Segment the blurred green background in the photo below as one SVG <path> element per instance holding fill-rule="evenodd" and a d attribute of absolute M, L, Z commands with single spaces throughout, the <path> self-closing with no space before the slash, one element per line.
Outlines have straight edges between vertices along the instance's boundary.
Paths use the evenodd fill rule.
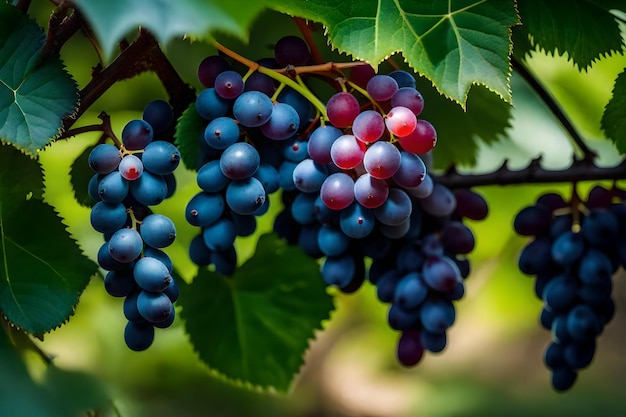
<path fill-rule="evenodd" d="M 554 393 L 541 357 L 551 335 L 537 325 L 541 303 L 533 297 L 533 280 L 517 271 L 516 257 L 526 240 L 514 235 L 511 225 L 516 212 L 546 190 L 559 190 L 569 197 L 570 187 L 550 184 L 530 186 L 484 187 L 478 189 L 490 202 L 490 216 L 484 221 L 471 223 L 478 245 L 470 257 L 473 269 L 465 296 L 458 304 L 457 322 L 450 331 L 446 351 L 437 355 L 428 354 L 418 367 L 406 371 L 395 362 L 395 350 L 398 334 L 386 327 L 386 307 L 377 301 L 373 287 L 366 285 L 354 295 L 337 297 L 337 310 L 306 354 L 306 363 L 287 396 L 239 388 L 211 373 L 197 358 L 184 333 L 180 319 L 169 330 L 159 331 L 151 349 L 137 354 L 126 348 L 123 339 L 124 320 L 121 301 L 105 294 L 100 277 L 93 277 L 69 323 L 48 335 L 40 345 L 62 369 L 85 371 L 104 383 L 112 401 L 97 415 L 133 417 L 206 416 L 287 416 L 292 417 L 343 416 L 384 417 L 432 416 L 436 417 L 505 416 L 626 416 L 626 362 L 623 358 L 626 294 L 623 270 L 615 278 L 616 315 L 599 340 L 596 356 L 590 368 L 580 372 L 578 382 L 568 393 Z M 613 81 L 626 65 L 626 58 L 619 56 L 603 59 L 586 72 L 578 72 L 566 58 L 534 54 L 528 64 L 560 102 L 593 148 L 598 150 L 603 164 L 613 165 L 620 157 L 598 128 L 602 110 L 610 96 Z M 461 171 L 484 172 L 499 166 L 505 158 L 517 169 L 541 154 L 548 168 L 566 167 L 571 160 L 572 145 L 562 129 L 516 75 L 512 80 L 514 103 L 512 127 L 499 143 L 481 148 L 477 167 L 460 167 Z M 69 182 L 71 162 L 99 136 L 87 134 L 67 141 L 59 141 L 40 154 L 46 173 L 46 200 L 57 208 L 85 254 L 93 260 L 102 238 L 89 227 L 89 209 L 76 205 Z M 75 126 L 96 123 L 99 111 L 107 111 L 118 134 L 128 120 L 139 117 L 142 107 L 152 99 L 167 98 L 155 75 L 145 74 L 112 87 Z M 176 196 L 156 209 L 174 219 L 178 228 L 177 242 L 168 249 L 184 279 L 190 282 L 196 270 L 187 257 L 186 247 L 196 231 L 184 223 L 183 212 L 187 199 L 197 192 L 194 175 L 181 167 L 177 173 L 179 187 Z M 166 52 L 183 78 L 198 89 L 195 71 L 201 59 L 214 52 L 208 44 L 179 40 L 167 46 Z M 68 69 L 82 88 L 98 60 L 84 36 L 76 36 L 61 50 Z M 298 32 L 288 17 L 267 13 L 259 17 L 259 29 L 277 32 L 275 40 L 286 31 Z M 51 3 L 40 0 L 32 2 L 40 24 L 45 27 Z M 30 373 L 36 378 L 43 373 L 44 365 L 36 355 L 27 355 Z M 250 256 L 254 238 L 237 242 L 244 256 Z M 261 223 L 261 231 L 271 229 L 270 218 Z M 579 183 L 582 196 L 592 184 Z M 269 50 L 269 45 L 252 44 L 252 48 Z"/>

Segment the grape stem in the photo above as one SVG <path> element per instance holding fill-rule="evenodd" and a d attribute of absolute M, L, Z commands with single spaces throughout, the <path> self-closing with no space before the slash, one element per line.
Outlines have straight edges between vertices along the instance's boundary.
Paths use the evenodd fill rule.
<path fill-rule="evenodd" d="M 563 110 L 554 98 L 522 62 L 513 57 L 512 62 L 513 67 L 537 94 L 546 105 L 567 132 L 583 154 L 583 159 L 592 161 L 598 155 L 586 145 L 581 135 L 574 126 Z"/>
<path fill-rule="evenodd" d="M 560 183 L 581 181 L 626 179 L 626 159 L 622 160 L 619 164 L 611 167 L 599 167 L 590 159 L 574 159 L 570 167 L 560 170 L 549 170 L 541 167 L 541 156 L 531 161 L 527 167 L 519 170 L 511 170 L 508 166 L 508 159 L 503 163 L 501 167 L 492 172 L 483 174 L 469 174 L 459 173 L 454 165 L 441 175 L 432 175 L 435 181 L 451 188 L 467 188 L 476 186 L 524 184 L 529 183 Z"/>
<path fill-rule="evenodd" d="M 84 133 L 98 131 L 104 132 L 99 142 L 103 142 L 107 138 L 111 138 L 118 149 L 122 149 L 122 143 L 117 137 L 113 131 L 110 121 L 110 117 L 106 112 L 101 112 L 98 117 L 102 120 L 102 124 L 92 125 L 88 125 L 64 131 L 58 139 L 64 139 Z"/>
<path fill-rule="evenodd" d="M 218 50 L 251 69 L 255 69 L 260 73 L 267 75 L 275 80 L 292 88 L 303 96 L 312 103 L 321 114 L 324 119 L 327 119 L 326 110 L 325 105 L 304 85 L 299 84 L 291 78 L 275 70 L 263 66 L 242 56 L 219 43 L 215 41 L 215 46 Z"/>
<path fill-rule="evenodd" d="M 141 30 L 135 41 L 122 50 L 113 62 L 106 67 L 97 71 L 89 82 L 79 93 L 79 106 L 73 114 L 64 118 L 63 131 L 69 130 L 79 117 L 89 108 L 113 85 L 118 82 L 135 76 L 146 71 L 152 71 L 156 73 L 168 94 L 176 117 L 180 116 L 190 103 L 195 101 L 195 90 L 182 80 L 172 65 L 163 53 L 154 37 L 147 31 Z"/>

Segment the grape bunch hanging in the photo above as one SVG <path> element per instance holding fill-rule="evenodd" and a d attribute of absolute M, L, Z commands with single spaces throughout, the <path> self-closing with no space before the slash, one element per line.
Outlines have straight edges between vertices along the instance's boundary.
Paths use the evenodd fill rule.
<path fill-rule="evenodd" d="M 204 122 L 199 144 L 197 183 L 200 190 L 185 207 L 186 221 L 199 229 L 189 248 L 190 259 L 200 266 L 209 266 L 224 275 L 231 275 L 237 267 L 236 238 L 254 233 L 258 216 L 268 212 L 272 194 L 276 193 L 283 208 L 274 221 L 274 231 L 290 243 L 299 245 L 306 254 L 320 261 L 324 283 L 346 293 L 356 291 L 367 278 L 377 286 L 380 300 L 391 303 L 389 325 L 400 332 L 397 354 L 400 363 L 409 367 L 417 364 L 425 351 L 440 352 L 446 346 L 446 331 L 455 321 L 454 302 L 464 295 L 464 279 L 470 272 L 466 256 L 474 247 L 473 233 L 462 221 L 466 218 L 483 219 L 488 211 L 484 198 L 469 190 L 452 191 L 434 180 L 427 171 L 430 152 L 438 141 L 435 127 L 420 117 L 424 101 L 411 74 L 401 70 L 376 75 L 369 65 L 354 66 L 347 77 L 339 71 L 332 77 L 340 79 L 337 91 L 323 103 L 306 87 L 306 73 L 291 76 L 293 84 L 272 73 L 270 69 L 295 69 L 309 64 L 309 49 L 299 37 L 287 36 L 275 43 L 274 56 L 258 61 L 265 71 L 253 66 L 239 71 L 221 55 L 208 56 L 198 67 L 198 77 L 205 89 L 198 94 L 194 109 Z"/>
<path fill-rule="evenodd" d="M 552 340 L 544 352 L 544 363 L 551 372 L 551 383 L 556 390 L 565 391 L 572 387 L 576 380 L 579 371 L 589 366 L 595 355 L 597 338 L 614 315 L 615 305 L 611 295 L 613 285 L 612 277 L 620 266 L 626 266 L 626 207 L 622 202 L 623 192 L 616 188 L 609 190 L 599 185 L 590 190 L 587 200 L 582 202 L 575 192 L 570 202 L 566 202 L 560 194 L 548 193 L 538 198 L 535 204 L 522 209 L 515 218 L 514 227 L 519 235 L 534 237 L 521 252 L 518 264 L 522 272 L 535 277 L 535 295 L 544 302 L 540 317 L 541 326 L 552 332 Z"/>
<path fill-rule="evenodd" d="M 124 297 L 123 312 L 128 321 L 124 331 L 124 339 L 130 350 L 143 351 L 153 343 L 156 328 L 167 328 L 173 323 L 175 315 L 174 303 L 178 298 L 179 290 L 172 273 L 172 260 L 162 249 L 172 244 L 176 236 L 176 228 L 172 220 L 161 214 L 153 213 L 152 208 L 175 193 L 176 181 L 173 173 L 179 164 L 181 156 L 176 146 L 166 140 L 153 140 L 156 134 L 165 132 L 173 123 L 173 113 L 169 104 L 161 100 L 155 100 L 145 107 L 142 119 L 130 120 L 123 129 L 121 143 L 112 144 L 102 143 L 94 147 L 88 158 L 89 165 L 95 172 L 89 183 L 88 190 L 95 203 L 91 209 L 90 219 L 92 227 L 103 234 L 105 241 L 98 251 L 97 260 L 100 267 L 107 271 L 104 280 L 105 290 L 113 297 Z"/>

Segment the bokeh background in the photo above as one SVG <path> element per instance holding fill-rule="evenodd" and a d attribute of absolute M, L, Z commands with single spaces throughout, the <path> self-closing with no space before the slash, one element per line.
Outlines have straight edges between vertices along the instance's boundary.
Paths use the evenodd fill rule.
<path fill-rule="evenodd" d="M 626 277 L 621 269 L 615 278 L 616 316 L 599 339 L 596 356 L 590 368 L 581 371 L 576 385 L 567 393 L 554 393 L 541 357 L 551 335 L 537 324 L 541 303 L 533 295 L 533 280 L 517 271 L 517 257 L 526 240 L 515 235 L 511 226 L 516 212 L 547 190 L 561 192 L 569 198 L 571 186 L 547 184 L 478 188 L 491 204 L 488 219 L 470 224 L 476 235 L 477 247 L 470 257 L 473 268 L 464 298 L 457 303 L 457 321 L 449 333 L 448 346 L 442 354 L 428 354 L 415 369 L 402 369 L 395 360 L 395 345 L 399 335 L 386 326 L 387 307 L 377 301 L 373 287 L 367 284 L 354 295 L 337 295 L 337 308 L 306 354 L 306 362 L 288 394 L 269 393 L 239 387 L 215 375 L 196 358 L 179 319 L 170 330 L 158 332 L 152 348 L 140 354 L 127 349 L 122 338 L 125 322 L 120 301 L 105 294 L 101 277 L 93 277 L 69 323 L 47 335 L 39 345 L 63 369 L 86 372 L 104 383 L 111 400 L 97 416 L 150 417 L 189 416 L 303 417 L 342 416 L 382 417 L 565 416 L 626 416 L 626 362 L 624 358 L 626 318 Z M 585 72 L 579 72 L 567 58 L 534 53 L 527 63 L 561 104 L 592 147 L 600 152 L 602 164 L 614 165 L 620 157 L 599 129 L 602 109 L 609 99 L 614 79 L 626 66 L 626 58 L 618 55 L 601 60 Z M 541 155 L 546 167 L 561 168 L 569 165 L 574 150 L 564 131 L 516 74 L 512 79 L 514 106 L 511 127 L 499 143 L 481 147 L 476 167 L 458 167 L 466 172 L 487 172 L 508 159 L 512 168 L 519 168 Z M 46 175 L 46 200 L 56 207 L 86 255 L 94 259 L 102 237 L 89 228 L 89 209 L 76 205 L 69 182 L 70 165 L 83 150 L 98 138 L 88 134 L 66 141 L 59 141 L 40 154 Z M 128 120 L 139 117 L 144 104 L 155 98 L 167 98 L 155 75 L 147 73 L 112 87 L 75 126 L 97 123 L 98 112 L 107 111 L 118 134 Z M 166 251 L 175 259 L 182 278 L 190 282 L 196 271 L 185 250 L 195 231 L 185 225 L 183 214 L 185 201 L 197 191 L 194 174 L 181 167 L 177 173 L 179 184 L 176 197 L 156 209 L 174 219 L 179 228 L 177 242 Z M 195 70 L 202 58 L 215 52 L 207 43 L 179 40 L 167 45 L 166 52 L 183 78 L 198 89 Z M 62 49 L 62 57 L 80 86 L 85 86 L 98 59 L 85 37 L 76 36 Z M 272 47 L 262 40 L 298 30 L 288 17 L 269 12 L 260 16 L 253 30 L 263 32 L 263 36 L 253 37 L 249 49 L 267 55 Z M 49 1 L 35 0 L 32 8 L 43 27 L 51 10 Z M 35 354 L 27 354 L 28 369 L 36 379 L 45 366 Z M 244 257 L 250 255 L 255 239 L 244 239 L 237 244 Z M 578 192 L 583 196 L 592 184 L 578 183 Z M 260 223 L 261 232 L 271 230 L 271 219 Z"/>

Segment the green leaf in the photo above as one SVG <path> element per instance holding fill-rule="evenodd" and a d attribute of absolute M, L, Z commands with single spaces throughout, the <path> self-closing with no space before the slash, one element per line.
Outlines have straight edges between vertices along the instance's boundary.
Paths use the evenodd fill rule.
<path fill-rule="evenodd" d="M 611 10 L 615 9 L 626 10 L 623 0 L 575 0 L 565 1 L 543 0 L 518 0 L 518 7 L 523 26 L 521 30 L 527 34 L 536 48 L 561 55 L 566 53 L 579 68 L 587 68 L 596 60 L 602 56 L 621 51 L 623 47 L 623 41 L 619 26 Z"/>
<path fill-rule="evenodd" d="M 90 180 L 94 174 L 88 164 L 88 158 L 95 145 L 86 148 L 76 159 L 73 163 L 70 172 L 70 181 L 73 188 L 75 199 L 81 206 L 92 207 L 95 203 L 95 202 L 88 193 L 88 187 Z"/>
<path fill-rule="evenodd" d="M 43 31 L 14 7 L 2 2 L 0 8 L 0 139 L 13 144 L 33 155 L 59 134 L 62 118 L 75 110 L 77 96 L 77 87 L 75 82 L 66 72 L 61 61 L 53 56 L 42 60 L 41 51 L 45 38 Z"/>
<path fill-rule="evenodd" d="M 612 97 L 606 106 L 601 121 L 601 126 L 606 134 L 615 144 L 620 153 L 626 153 L 626 69 L 617 78 L 614 85 Z"/>
<path fill-rule="evenodd" d="M 436 167 L 446 168 L 452 164 L 475 165 L 479 142 L 490 144 L 499 140 L 505 136 L 507 130 L 510 126 L 510 121 L 512 106 L 501 100 L 492 92 L 481 86 L 472 88 L 468 97 L 466 112 L 450 101 L 435 93 L 432 88 L 425 86 L 419 89 L 419 84 L 425 84 L 424 80 L 418 80 L 418 88 L 424 97 L 425 103 L 424 111 L 419 117 L 432 123 L 437 132 L 438 140 L 433 152 Z"/>
<path fill-rule="evenodd" d="M 2 406 L 2 415 L 17 417 L 26 416 L 38 416 L 59 417 L 76 416 L 83 412 L 103 407 L 107 400 L 105 388 L 95 378 L 83 373 L 63 370 L 51 365 L 47 367 L 42 385 L 32 379 L 22 358 L 11 343 L 5 332 L 0 329 L 0 355 L 3 359 L 3 365 L 0 369 L 0 402 Z"/>
<path fill-rule="evenodd" d="M 277 10 L 320 22 L 327 28 L 329 40 L 338 49 L 375 66 L 394 53 L 401 51 L 411 67 L 432 81 L 439 91 L 464 106 L 471 84 L 483 84 L 506 100 L 512 100 L 509 87 L 510 69 L 509 54 L 511 50 L 510 37 L 510 27 L 518 22 L 514 0 L 459 0 L 449 1 L 381 0 L 346 1 L 326 0 L 275 0 L 270 5 Z"/>
<path fill-rule="evenodd" d="M 151 0 L 111 0 L 105 1 L 75 0 L 74 3 L 90 23 L 106 56 L 112 56 L 116 43 L 140 26 L 150 31 L 160 43 L 166 44 L 172 39 L 190 35 L 194 37 L 207 38 L 209 33 L 217 31 L 227 33 L 246 40 L 248 36 L 248 28 L 254 18 L 265 6 L 264 0 L 216 0 L 212 1 L 194 0 L 160 1 L 156 4 Z"/>
<path fill-rule="evenodd" d="M 200 153 L 200 142 L 204 137 L 204 131 L 208 122 L 200 117 L 196 110 L 195 103 L 191 103 L 178 120 L 174 136 L 175 140 L 174 142 L 180 151 L 182 156 L 182 161 L 187 169 L 195 171 L 199 170 L 198 161 Z"/>
<path fill-rule="evenodd" d="M 274 235 L 262 235 L 254 256 L 243 264 L 230 279 L 202 269 L 191 285 L 181 285 L 181 293 L 178 304 L 182 306 L 182 313 L 191 342 L 202 360 L 213 370 L 229 379 L 267 388 L 272 387 L 285 392 L 303 363 L 303 355 L 316 329 L 320 329 L 322 321 L 328 319 L 333 306 L 332 299 L 327 293 L 316 262 L 295 247 L 289 246 Z"/>
<path fill-rule="evenodd" d="M 97 266 L 82 254 L 74 241 L 69 235 L 53 208 L 39 199 L 28 197 L 32 191 L 33 180 L 27 181 L 21 180 L 22 171 L 11 171 L 12 166 L 22 164 L 30 169 L 28 176 L 39 180 L 38 190 L 42 188 L 42 173 L 37 163 L 8 145 L 0 146 L 0 234 L 0 309 L 10 322 L 32 334 L 41 334 L 59 326 L 69 318 L 91 276 L 97 272 Z"/>

